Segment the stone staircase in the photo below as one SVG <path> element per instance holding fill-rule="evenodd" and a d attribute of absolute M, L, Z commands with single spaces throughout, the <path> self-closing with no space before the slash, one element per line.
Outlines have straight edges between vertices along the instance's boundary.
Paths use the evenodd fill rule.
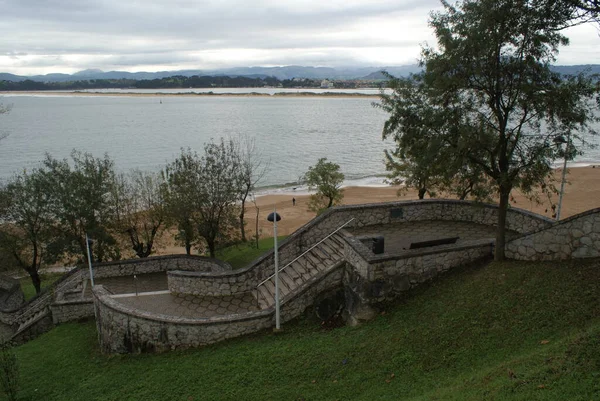
<path fill-rule="evenodd" d="M 12 336 L 12 338 L 16 338 L 18 336 L 26 330 L 30 328 L 42 319 L 51 315 L 50 308 L 46 307 L 36 311 L 28 316 L 23 320 L 19 324 L 15 332 Z"/>
<path fill-rule="evenodd" d="M 312 278 L 331 269 L 344 258 L 344 243 L 340 233 L 335 233 L 292 262 L 280 268 L 279 275 L 279 287 L 280 299 L 284 299 L 289 294 L 294 292 L 301 287 Z M 257 286 L 257 290 L 255 294 L 260 309 L 266 309 L 272 307 L 275 302 L 275 276 L 271 277 Z"/>

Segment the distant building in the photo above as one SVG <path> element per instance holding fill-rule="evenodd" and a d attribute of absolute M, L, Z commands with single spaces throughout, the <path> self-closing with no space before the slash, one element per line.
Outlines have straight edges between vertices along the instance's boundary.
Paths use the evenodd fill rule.
<path fill-rule="evenodd" d="M 321 83 L 320 87 L 324 89 L 326 89 L 333 88 L 334 86 L 333 82 L 331 82 L 327 80 L 323 80 Z"/>

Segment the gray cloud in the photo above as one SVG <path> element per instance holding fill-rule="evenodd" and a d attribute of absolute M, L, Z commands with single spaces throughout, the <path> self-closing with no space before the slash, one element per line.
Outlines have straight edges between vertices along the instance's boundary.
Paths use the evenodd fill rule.
<path fill-rule="evenodd" d="M 296 64 L 339 65 L 346 63 L 370 64 L 381 61 L 390 64 L 415 61 L 419 53 L 419 44 L 431 38 L 431 31 L 427 26 L 429 11 L 440 6 L 438 0 L 263 0 L 254 3 L 243 0 L 148 0 L 142 1 L 112 0 L 0 0 L 3 17 L 0 22 L 0 71 L 50 72 L 48 68 L 55 66 L 57 72 L 91 67 L 104 69 L 122 67 L 131 71 L 146 69 L 210 68 L 215 65 L 283 65 L 292 62 Z M 383 49 L 380 54 L 371 49 Z"/>

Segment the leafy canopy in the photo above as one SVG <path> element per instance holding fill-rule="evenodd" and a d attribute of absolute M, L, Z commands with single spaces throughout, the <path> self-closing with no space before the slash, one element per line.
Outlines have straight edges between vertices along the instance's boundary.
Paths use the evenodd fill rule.
<path fill-rule="evenodd" d="M 328 162 L 326 158 L 320 158 L 316 165 L 310 167 L 304 176 L 304 180 L 308 185 L 310 190 L 318 191 L 310 197 L 309 205 L 309 209 L 318 213 L 324 209 L 329 208 L 340 203 L 343 197 L 343 191 L 341 188 L 344 178 L 344 174 L 340 172 L 340 166 L 332 162 Z"/>
<path fill-rule="evenodd" d="M 541 187 L 547 190 L 554 160 L 565 155 L 565 150 L 555 144 L 559 138 L 568 137 L 569 146 L 567 157 L 572 157 L 588 144 L 589 135 L 595 134 L 589 123 L 598 120 L 593 111 L 594 84 L 585 76 L 563 77 L 550 69 L 560 46 L 568 44 L 568 40 L 560 31 L 572 21 L 572 14 L 566 13 L 562 4 L 545 0 L 522 1 L 518 0 L 466 0 L 453 5 L 443 1 L 444 11 L 432 14 L 430 22 L 437 39 L 437 47 L 424 47 L 422 53 L 423 73 L 406 79 L 394 78 L 391 83 L 393 94 L 382 93 L 380 107 L 391 113 L 383 128 L 383 138 L 394 138 L 397 148 L 389 154 L 409 160 L 423 171 L 427 166 L 433 177 L 441 175 L 445 182 L 460 179 L 462 170 L 466 177 L 485 176 L 476 185 L 489 187 L 498 196 L 500 209 L 496 239 L 497 259 L 503 259 L 506 211 L 511 191 L 516 188 L 530 194 Z"/>

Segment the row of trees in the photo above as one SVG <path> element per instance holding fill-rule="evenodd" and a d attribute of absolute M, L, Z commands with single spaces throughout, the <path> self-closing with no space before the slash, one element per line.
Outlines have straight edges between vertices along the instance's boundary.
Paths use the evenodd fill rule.
<path fill-rule="evenodd" d="M 418 189 L 420 198 L 437 191 L 452 192 L 460 197 L 489 198 L 493 196 L 499 200 L 498 228 L 496 238 L 496 260 L 504 259 L 506 213 L 512 190 L 517 189 L 534 197 L 538 194 L 556 192 L 552 180 L 552 162 L 558 158 L 572 158 L 588 145 L 589 136 L 596 134 L 590 124 L 598 121 L 594 100 L 599 88 L 593 78 L 582 75 L 565 77 L 551 70 L 560 46 L 568 44 L 568 39 L 561 33 L 564 28 L 596 18 L 599 10 L 596 0 L 466 0 L 452 5 L 442 0 L 445 11 L 431 14 L 430 24 L 437 38 L 437 47 L 423 47 L 421 61 L 424 71 L 408 78 L 390 78 L 391 94 L 381 93 L 381 103 L 375 104 L 390 114 L 384 125 L 383 138 L 392 138 L 397 146 L 386 153 L 386 165 L 392 180 L 401 181 Z"/>
<path fill-rule="evenodd" d="M 96 158 L 89 154 L 73 151 L 70 160 L 60 160 L 47 155 L 40 167 L 16 175 L 0 191 L 0 263 L 4 266 L 18 266 L 27 271 L 37 291 L 40 291 L 39 269 L 42 263 L 54 263 L 60 260 L 86 261 L 87 246 L 86 235 L 93 239 L 92 260 L 96 262 L 120 259 L 124 243 L 128 242 L 137 257 L 147 257 L 153 252 L 158 235 L 167 226 L 174 225 L 178 228 L 176 238 L 190 255 L 192 247 L 206 244 L 210 255 L 214 257 L 217 247 L 237 239 L 247 240 L 244 219 L 245 207 L 266 167 L 255 148 L 253 139 L 241 138 L 237 140 L 220 140 L 206 144 L 202 155 L 184 148 L 180 155 L 159 173 L 151 173 L 135 170 L 128 174 L 118 174 L 111 159 L 106 155 L 102 158 Z"/>

